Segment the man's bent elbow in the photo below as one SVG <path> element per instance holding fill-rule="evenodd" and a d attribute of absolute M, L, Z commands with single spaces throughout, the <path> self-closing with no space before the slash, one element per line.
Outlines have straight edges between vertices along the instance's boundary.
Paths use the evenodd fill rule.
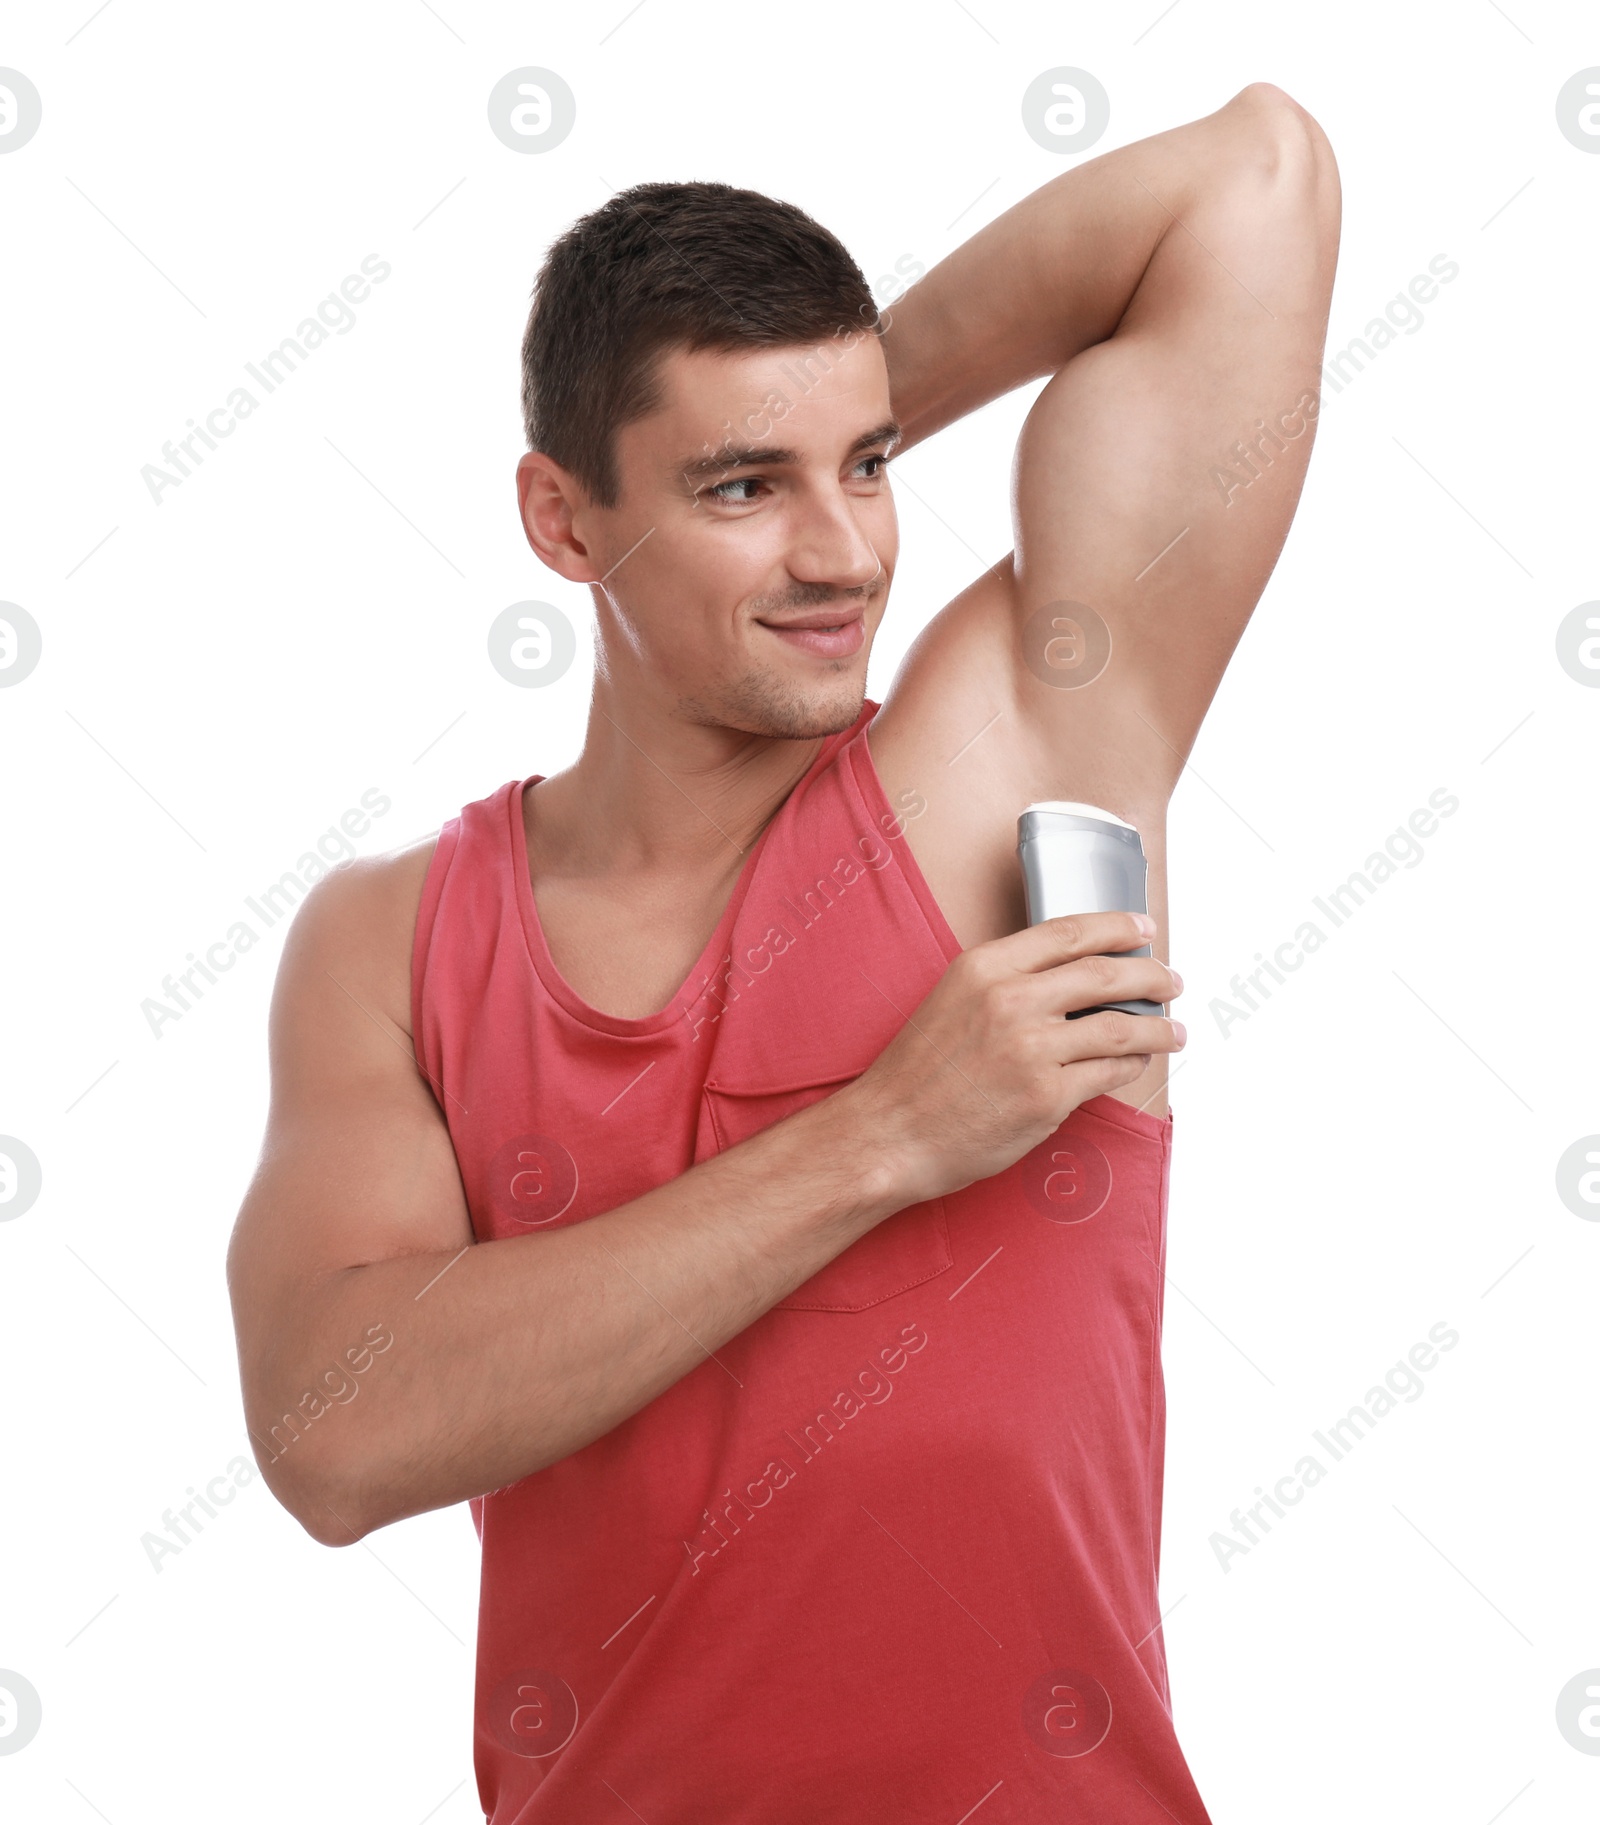
<path fill-rule="evenodd" d="M 319 1500 L 314 1500 L 291 1511 L 309 1536 L 320 1545 L 331 1547 L 347 1547 L 358 1543 L 373 1529 L 349 1515 L 347 1504 L 342 1503 L 337 1507 Z"/>
<path fill-rule="evenodd" d="M 1241 90 L 1220 113 L 1228 128 L 1223 179 L 1247 218 L 1274 237 L 1298 232 L 1331 247 L 1337 245 L 1342 204 L 1337 163 L 1325 132 L 1311 114 L 1281 88 L 1260 81 Z"/>
<path fill-rule="evenodd" d="M 277 1502 L 319 1544 L 332 1547 L 355 1545 L 373 1530 L 354 1491 L 343 1482 L 328 1478 L 320 1464 L 310 1461 L 309 1454 L 297 1465 L 288 1464 L 289 1451 L 283 1448 L 270 1456 L 258 1446 L 255 1455 L 264 1481 Z"/>
<path fill-rule="evenodd" d="M 1250 83 L 1228 102 L 1225 112 L 1238 122 L 1239 145 L 1254 169 L 1275 178 L 1314 187 L 1337 184 L 1337 166 L 1330 141 L 1316 118 L 1287 92 L 1270 82 Z"/>

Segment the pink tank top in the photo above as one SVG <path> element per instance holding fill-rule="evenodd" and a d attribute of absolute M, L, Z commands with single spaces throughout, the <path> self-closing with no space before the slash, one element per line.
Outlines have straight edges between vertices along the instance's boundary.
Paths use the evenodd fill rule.
<path fill-rule="evenodd" d="M 570 1457 L 469 1504 L 483 1549 L 474 1736 L 480 1799 L 493 1825 L 814 1825 L 823 1820 L 954 1824 L 983 1803 L 985 1820 L 1210 1825 L 1173 1730 L 1157 1591 L 1165 1406 L 1159 1350 L 1172 1122 L 1098 1095 L 1009 1170 L 889 1218 L 633 1417 Z M 557 973 L 536 916 L 521 816 L 523 782 L 512 781 L 444 826 L 422 895 L 412 970 L 417 1053 L 446 1113 L 479 1243 L 570 1225 L 624 1203 L 833 1091 L 867 1069 L 960 949 L 903 839 L 920 800 L 889 806 L 864 736 L 878 705 L 868 699 L 854 727 L 830 739 L 748 855 L 717 932 L 667 1009 L 633 1020 L 590 1008 Z"/>

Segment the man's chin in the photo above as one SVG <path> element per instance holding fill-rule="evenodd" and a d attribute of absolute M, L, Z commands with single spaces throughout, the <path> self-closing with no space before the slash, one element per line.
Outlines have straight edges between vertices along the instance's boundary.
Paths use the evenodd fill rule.
<path fill-rule="evenodd" d="M 679 708 L 692 720 L 706 725 L 730 728 L 766 739 L 795 740 L 815 739 L 845 731 L 858 719 L 866 697 L 864 668 L 860 671 L 802 683 L 790 677 L 779 677 L 766 672 L 747 675 L 713 698 L 684 698 Z"/>

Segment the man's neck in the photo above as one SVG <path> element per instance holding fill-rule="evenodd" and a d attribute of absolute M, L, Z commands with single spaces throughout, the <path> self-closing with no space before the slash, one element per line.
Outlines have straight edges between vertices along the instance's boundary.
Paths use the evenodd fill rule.
<path fill-rule="evenodd" d="M 575 762 L 525 794 L 524 811 L 530 857 L 537 875 L 596 878 L 631 873 L 703 875 L 735 870 L 830 737 L 782 739 L 688 721 L 680 717 L 624 709 L 598 687 L 591 703 L 584 748 Z"/>

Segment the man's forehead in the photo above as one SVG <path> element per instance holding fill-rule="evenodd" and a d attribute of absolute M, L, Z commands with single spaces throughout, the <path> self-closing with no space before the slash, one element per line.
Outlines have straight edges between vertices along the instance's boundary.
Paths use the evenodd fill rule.
<path fill-rule="evenodd" d="M 886 363 L 874 335 L 731 350 L 666 351 L 658 368 L 659 406 L 651 416 L 653 438 L 692 448 L 695 458 L 759 444 L 790 447 L 821 434 L 832 444 L 841 433 L 858 436 L 890 419 Z"/>

